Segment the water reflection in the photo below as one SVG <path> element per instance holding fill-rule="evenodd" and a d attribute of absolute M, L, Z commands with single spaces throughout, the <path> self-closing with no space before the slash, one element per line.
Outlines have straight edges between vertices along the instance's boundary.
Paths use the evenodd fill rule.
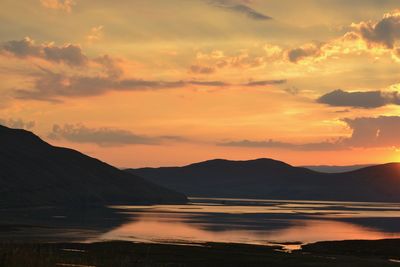
<path fill-rule="evenodd" d="M 46 207 L 40 207 L 36 208 L 4 209 L 0 210 L 0 241 L 25 242 L 80 242 L 88 239 L 97 237 L 103 233 L 116 228 L 133 219 L 132 215 L 128 217 L 109 208 L 93 207 L 84 207 L 69 209 Z"/>
<path fill-rule="evenodd" d="M 188 223 L 184 221 L 179 222 L 175 220 L 165 221 L 152 217 L 143 216 L 137 221 L 131 222 L 98 237 L 97 240 L 128 240 L 154 242 L 227 242 L 257 244 L 296 242 L 306 243 L 325 240 L 365 239 L 378 239 L 400 237 L 400 233 L 396 234 L 381 232 L 377 230 L 359 226 L 350 223 L 334 221 L 308 220 L 295 221 L 293 226 L 287 228 L 275 230 L 235 230 L 213 231 L 203 228 L 201 225 Z"/>
<path fill-rule="evenodd" d="M 369 203 L 301 201 L 256 200 L 237 199 L 192 199 L 192 203 L 184 205 L 121 206 L 110 209 L 94 209 L 90 207 L 83 209 L 62 210 L 50 208 L 46 208 L 15 210 L 0 210 L 0 240 L 27 241 L 60 242 L 70 241 L 79 242 L 87 242 L 105 240 L 130 240 L 134 241 L 190 243 L 197 242 L 228 242 L 258 244 L 264 244 L 294 242 L 306 243 L 325 240 L 366 239 L 400 238 L 400 205 L 395 203 Z"/>
<path fill-rule="evenodd" d="M 115 207 L 125 214 L 132 216 L 132 220 L 115 229 L 99 236 L 95 240 L 129 240 L 155 242 L 230 242 L 256 244 L 262 244 L 292 242 L 306 243 L 327 240 L 366 239 L 400 238 L 400 206 L 395 203 L 370 203 L 336 202 L 294 201 L 219 199 L 193 199 L 194 203 L 187 205 L 133 206 L 123 206 Z"/>

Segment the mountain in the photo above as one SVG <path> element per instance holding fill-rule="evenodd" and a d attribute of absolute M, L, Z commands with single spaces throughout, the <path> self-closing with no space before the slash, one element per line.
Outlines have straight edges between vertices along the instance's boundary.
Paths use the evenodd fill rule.
<path fill-rule="evenodd" d="M 313 170 L 318 172 L 333 173 L 349 172 L 352 171 L 367 167 L 374 166 L 374 164 L 361 164 L 359 165 L 337 166 L 331 165 L 325 165 L 305 166 L 301 166 L 301 167 Z"/>
<path fill-rule="evenodd" d="M 32 133 L 24 130 L 8 128 L 0 125 L 0 207 L 55 205 L 53 206 L 76 206 L 143 203 L 181 203 L 186 202 L 186 197 L 181 194 L 154 184 L 139 177 L 120 170 L 105 163 L 70 149 L 51 146 Z"/>
<path fill-rule="evenodd" d="M 246 161 L 233 161 L 217 159 L 193 164 L 181 167 L 146 168 L 126 170 L 127 172 L 144 177 L 156 183 L 181 192 L 193 197 L 219 197 L 242 198 L 312 200 L 371 201 L 400 201 L 400 164 L 394 163 L 369 167 L 344 173 L 322 173 L 304 168 L 291 166 L 283 162 L 270 159 L 261 159 Z"/>

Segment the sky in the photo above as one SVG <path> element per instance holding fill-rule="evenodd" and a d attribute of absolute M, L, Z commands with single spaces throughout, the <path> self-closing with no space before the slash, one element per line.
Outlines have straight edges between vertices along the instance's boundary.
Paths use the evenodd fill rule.
<path fill-rule="evenodd" d="M 398 0 L 167 0 L 20 0 L 2 0 L 0 15 L 0 123 L 10 127 L 31 130 L 52 145 L 70 147 L 119 167 L 173 166 L 217 158 L 244 160 L 264 157 L 278 159 L 294 165 L 344 165 L 400 161 L 400 5 Z"/>

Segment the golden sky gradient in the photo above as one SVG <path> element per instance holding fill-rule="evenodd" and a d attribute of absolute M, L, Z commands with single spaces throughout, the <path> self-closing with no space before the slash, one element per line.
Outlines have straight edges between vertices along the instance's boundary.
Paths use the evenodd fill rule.
<path fill-rule="evenodd" d="M 11 127 L 26 128 L 36 133 L 52 144 L 71 147 L 120 167 L 180 165 L 213 158 L 244 159 L 267 157 L 283 160 L 294 165 L 380 163 L 400 160 L 400 41 L 400 5 L 398 0 L 306 0 L 302 1 L 282 0 L 117 0 L 3 0 L 0 12 L 0 122 Z"/>

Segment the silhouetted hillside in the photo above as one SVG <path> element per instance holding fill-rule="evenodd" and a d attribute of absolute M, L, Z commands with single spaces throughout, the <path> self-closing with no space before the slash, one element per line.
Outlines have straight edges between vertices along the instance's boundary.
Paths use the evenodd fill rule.
<path fill-rule="evenodd" d="M 213 160 L 180 167 L 148 168 L 126 170 L 129 172 L 146 178 L 156 183 L 184 193 L 190 196 L 209 197 L 254 198 L 275 199 L 318 200 L 376 201 L 400 201 L 400 164 L 396 163 L 369 167 L 346 173 L 322 173 L 299 167 L 294 167 L 282 162 L 270 159 L 257 159 L 259 160 L 241 161 Z"/>
<path fill-rule="evenodd" d="M 167 203 L 186 202 L 186 197 L 181 194 L 154 184 L 134 175 L 129 174 L 100 161 L 73 150 L 51 146 L 32 133 L 24 130 L 11 129 L 0 125 L 0 206 L 10 207 L 17 206 L 60 205 L 65 206 L 102 204 L 100 205 L 115 204 L 156 203 Z"/>

